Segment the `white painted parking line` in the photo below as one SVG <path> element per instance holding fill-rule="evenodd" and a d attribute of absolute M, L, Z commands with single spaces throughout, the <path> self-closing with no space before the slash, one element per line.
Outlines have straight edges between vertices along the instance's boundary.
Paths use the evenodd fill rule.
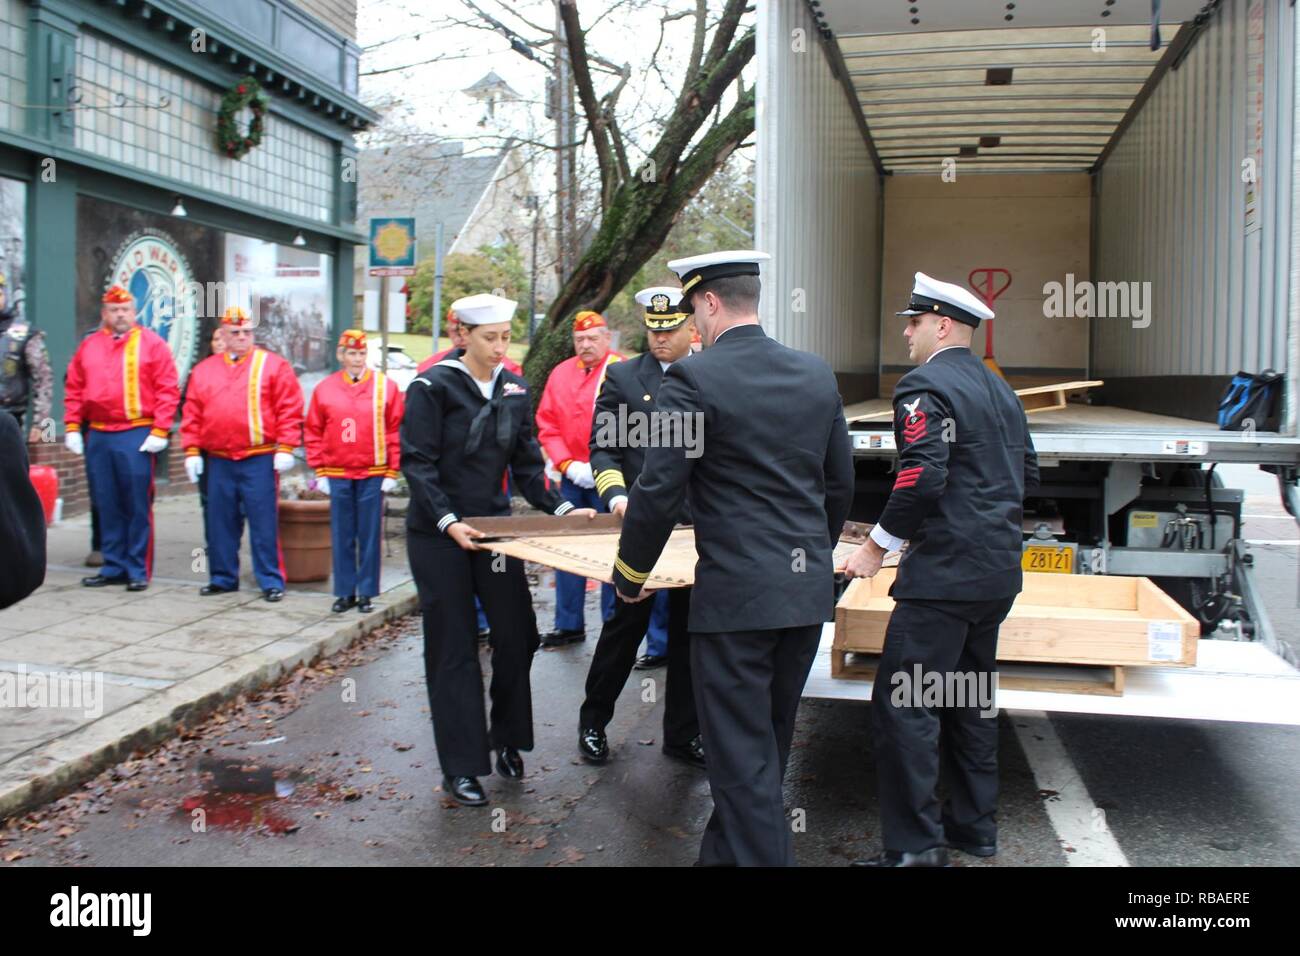
<path fill-rule="evenodd" d="M 1247 543 L 1252 545 L 1291 546 L 1300 545 L 1300 539 L 1247 539 Z"/>
<path fill-rule="evenodd" d="M 1040 711 L 1008 712 L 1044 802 L 1044 806 L 1065 853 L 1067 865 L 1127 867 L 1129 863 L 1106 823 L 1104 811 L 1095 805 L 1084 783 L 1055 731 L 1047 714 Z"/>

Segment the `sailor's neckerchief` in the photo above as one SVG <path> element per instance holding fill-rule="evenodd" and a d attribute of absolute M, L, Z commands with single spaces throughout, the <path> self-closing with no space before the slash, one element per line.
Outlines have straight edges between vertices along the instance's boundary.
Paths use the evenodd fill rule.
<path fill-rule="evenodd" d="M 465 446 L 465 453 L 472 456 L 481 446 L 487 420 L 495 409 L 497 413 L 496 443 L 504 450 L 509 447 L 511 436 L 511 416 L 507 413 L 502 401 L 503 388 L 501 378 L 503 363 L 498 363 L 491 375 L 492 394 L 470 423 Z M 466 375 L 481 395 L 480 382 L 460 359 L 464 352 L 462 348 L 441 361 L 438 365 L 448 365 L 458 369 Z"/>

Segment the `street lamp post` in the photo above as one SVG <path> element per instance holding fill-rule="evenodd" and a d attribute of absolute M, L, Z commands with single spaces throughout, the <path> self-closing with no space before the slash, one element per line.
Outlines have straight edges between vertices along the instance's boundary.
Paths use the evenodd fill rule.
<path fill-rule="evenodd" d="M 536 308 L 537 252 L 539 225 L 539 211 L 540 207 L 539 198 L 536 194 L 529 194 L 526 199 L 526 207 L 533 213 L 532 232 L 532 244 L 530 266 L 530 283 L 528 305 L 528 335 L 530 347 L 535 332 Z"/>

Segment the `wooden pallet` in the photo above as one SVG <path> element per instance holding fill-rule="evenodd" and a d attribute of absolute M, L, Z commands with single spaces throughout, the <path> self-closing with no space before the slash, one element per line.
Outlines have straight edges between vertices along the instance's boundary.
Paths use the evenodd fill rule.
<path fill-rule="evenodd" d="M 1080 693 L 1101 696 L 1122 696 L 1124 688 L 1124 666 L 1059 665 L 1048 669 L 1029 665 L 999 663 L 998 684 L 999 689 L 1067 693 Z M 878 668 L 879 656 L 857 652 L 832 649 L 831 654 L 831 677 L 840 679 L 874 681 Z"/>
<path fill-rule="evenodd" d="M 1015 390 L 1027 413 L 1056 410 L 1065 408 L 1071 394 L 1083 392 L 1091 388 L 1103 386 L 1104 382 L 1096 379 L 1096 381 L 1077 381 Z"/>
<path fill-rule="evenodd" d="M 1105 384 L 1100 380 L 1057 383 L 1016 389 L 1015 393 L 1020 399 L 1027 414 L 1066 408 L 1070 396 Z M 871 410 L 880 400 L 874 402 L 864 402 L 845 408 L 846 421 L 850 424 L 869 421 L 891 421 L 894 414 L 892 404 L 882 409 Z"/>

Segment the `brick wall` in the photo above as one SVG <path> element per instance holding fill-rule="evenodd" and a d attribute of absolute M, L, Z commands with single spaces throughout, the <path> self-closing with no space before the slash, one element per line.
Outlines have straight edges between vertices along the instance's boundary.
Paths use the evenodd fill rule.
<path fill-rule="evenodd" d="M 61 440 L 54 443 L 40 443 L 27 445 L 31 465 L 47 465 L 55 468 L 59 479 L 59 495 L 63 500 L 63 514 L 65 518 L 84 513 L 89 510 L 89 498 L 83 458 L 67 451 Z M 183 451 L 178 435 L 172 435 L 170 450 L 166 454 L 167 474 L 163 474 L 161 456 L 155 478 L 155 497 L 164 497 L 179 494 L 196 494 L 195 486 L 190 484 L 185 472 Z"/>

